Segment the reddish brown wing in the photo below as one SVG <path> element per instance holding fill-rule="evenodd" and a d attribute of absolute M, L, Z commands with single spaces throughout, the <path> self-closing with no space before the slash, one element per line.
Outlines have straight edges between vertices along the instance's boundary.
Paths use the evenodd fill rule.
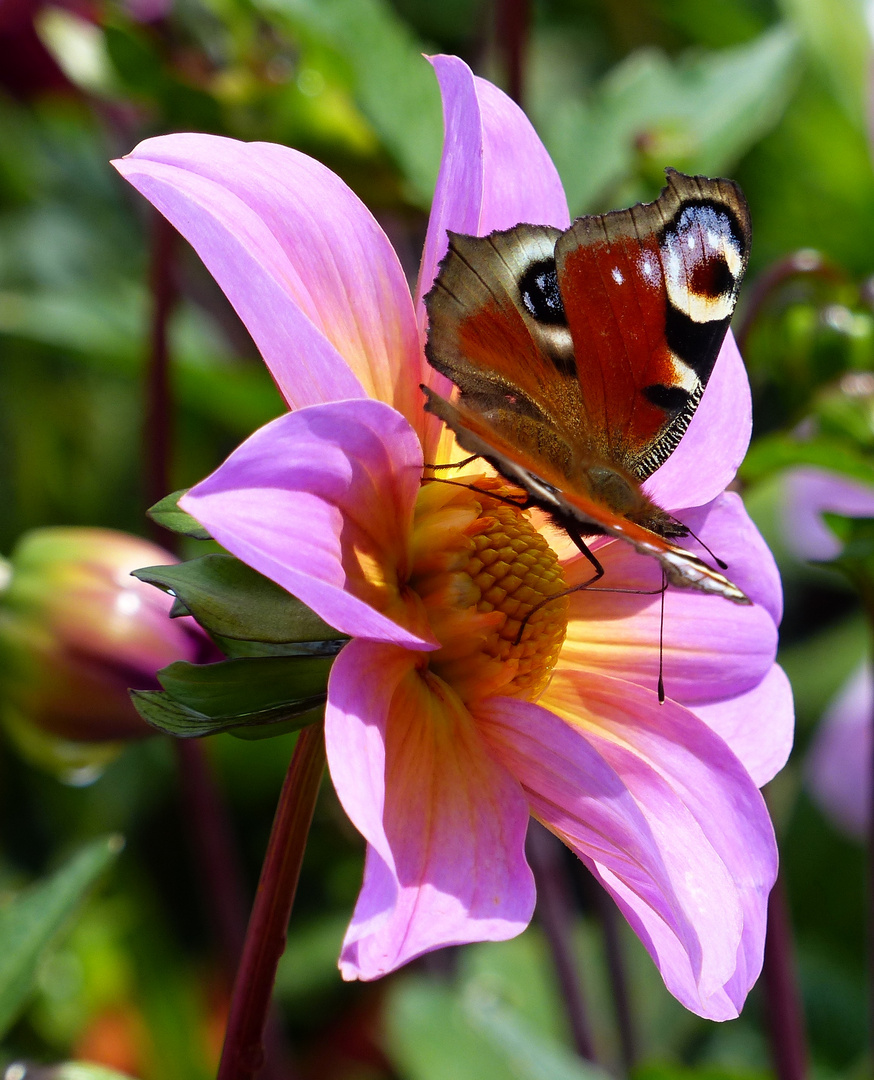
<path fill-rule="evenodd" d="M 575 450 L 585 438 L 585 428 L 578 422 L 583 416 L 572 346 L 555 280 L 554 263 L 555 244 L 561 233 L 558 229 L 523 224 L 485 237 L 471 237 L 449 233 L 449 248 L 433 287 L 425 298 L 430 328 L 425 352 L 431 365 L 455 383 L 466 406 L 484 415 L 496 430 L 512 433 L 518 449 L 558 462 L 570 478 Z M 523 304 L 524 286 L 533 266 L 552 265 L 552 292 L 540 305 L 546 308 L 553 302 L 560 322 L 550 323 L 549 314 L 537 319 Z M 571 427 L 563 429 L 560 418 L 571 418 Z"/>
<path fill-rule="evenodd" d="M 581 217 L 558 240 L 555 252 L 558 284 L 571 337 L 589 441 L 604 460 L 621 465 L 642 481 L 670 455 L 688 425 L 709 378 L 728 327 L 747 262 L 751 235 L 748 210 L 741 191 L 730 181 L 686 176 L 668 169 L 668 185 L 656 201 L 600 216 Z"/>
<path fill-rule="evenodd" d="M 750 604 L 749 600 L 739 588 L 696 556 L 649 530 L 617 514 L 579 489 L 566 491 L 561 473 L 544 460 L 529 463 L 516 447 L 492 427 L 483 417 L 461 405 L 456 406 L 424 387 L 428 401 L 427 408 L 440 417 L 453 430 L 460 445 L 469 452 L 487 460 L 504 476 L 528 491 L 533 502 L 553 515 L 558 522 L 573 523 L 583 534 L 602 533 L 618 537 L 630 543 L 641 553 L 658 559 L 670 584 L 722 596 L 738 604 Z"/>

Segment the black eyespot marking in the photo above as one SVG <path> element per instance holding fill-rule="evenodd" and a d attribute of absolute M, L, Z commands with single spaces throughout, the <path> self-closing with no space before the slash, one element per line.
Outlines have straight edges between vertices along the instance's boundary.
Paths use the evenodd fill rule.
<path fill-rule="evenodd" d="M 716 257 L 703 257 L 693 263 L 689 277 L 689 288 L 696 295 L 700 297 L 714 300 L 731 295 L 736 287 L 735 279 L 724 257 L 720 255 Z"/>
<path fill-rule="evenodd" d="M 747 244 L 744 230 L 732 209 L 727 204 L 706 199 L 685 201 L 679 211 L 663 229 L 662 240 L 671 233 L 682 235 L 695 228 L 705 232 L 709 229 L 728 240 L 743 260 L 747 252 Z"/>
<path fill-rule="evenodd" d="M 642 393 L 651 403 L 665 411 L 668 415 L 673 416 L 679 413 L 689 404 L 692 394 L 681 386 L 669 386 L 662 384 L 654 384 L 643 388 Z"/>
<path fill-rule="evenodd" d="M 730 317 L 698 323 L 667 301 L 666 306 L 665 331 L 667 344 L 671 351 L 691 367 L 702 382 L 705 384 L 711 373 L 730 321 Z"/>
<path fill-rule="evenodd" d="M 566 317 L 557 281 L 557 272 L 554 260 L 545 260 L 533 264 L 525 271 L 519 283 L 519 288 L 522 302 L 532 317 L 542 323 L 552 325 L 566 325 Z"/>

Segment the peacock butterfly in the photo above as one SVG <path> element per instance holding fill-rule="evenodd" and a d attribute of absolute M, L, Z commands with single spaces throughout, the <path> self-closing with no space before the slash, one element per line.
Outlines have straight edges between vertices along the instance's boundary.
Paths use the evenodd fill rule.
<path fill-rule="evenodd" d="M 751 235 L 748 207 L 739 188 L 730 180 L 688 176 L 668 168 L 667 185 L 655 202 L 605 214 L 579 217 L 566 231 L 525 223 L 481 238 L 449 233 L 449 248 L 425 302 L 429 320 L 426 359 L 459 388 L 453 402 L 424 387 L 427 409 L 451 427 L 460 446 L 527 491 L 527 505 L 541 507 L 571 537 L 596 568 L 595 580 L 604 573 L 583 537 L 604 534 L 623 539 L 661 564 L 666 582 L 749 604 L 747 596 L 722 574 L 674 542 L 690 531 L 649 499 L 640 486 L 670 455 L 688 426 L 703 393 L 726 333 L 748 259 Z"/>

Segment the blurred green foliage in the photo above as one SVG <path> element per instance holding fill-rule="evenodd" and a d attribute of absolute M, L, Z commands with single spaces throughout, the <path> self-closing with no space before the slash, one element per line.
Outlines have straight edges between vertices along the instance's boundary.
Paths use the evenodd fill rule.
<path fill-rule="evenodd" d="M 797 754 L 769 790 L 795 921 L 815 1076 L 860 1080 L 866 1072 L 863 979 L 863 861 L 860 847 L 837 836 L 803 793 L 802 755 L 822 711 L 867 649 L 867 627 L 854 593 L 834 572 L 800 563 L 788 549 L 780 518 L 781 472 L 797 462 L 820 464 L 874 484 L 874 417 L 858 377 L 874 371 L 874 179 L 868 109 L 872 43 L 863 0 L 542 0 L 533 4 L 525 82 L 526 106 L 562 173 L 573 211 L 602 210 L 655 195 L 666 167 L 736 176 L 748 196 L 754 224 L 753 257 L 737 319 L 755 397 L 756 437 L 742 475 L 745 499 L 781 564 L 788 596 L 782 657 L 797 694 L 799 728 Z M 75 6 L 33 4 L 22 23 L 0 28 L 0 551 L 30 526 L 96 524 L 145 531 L 145 364 L 149 349 L 155 218 L 106 164 L 151 134 L 184 128 L 282 142 L 314 155 L 338 172 L 378 214 L 413 277 L 442 144 L 439 94 L 423 52 L 456 51 L 488 78 L 506 81 L 494 4 L 479 0 L 154 0 L 113 0 L 83 19 Z M 11 1021 L 0 1060 L 93 1060 L 146 1080 L 198 1080 L 213 1075 L 228 990 L 179 793 L 177 752 L 167 739 L 134 745 L 89 788 L 65 788 L 0 747 L 0 953 L 25 897 L 32 897 L 27 934 L 16 932 L 19 980 L 0 976 L 0 1014 Z M 422 1080 L 453 1077 L 595 1078 L 572 1054 L 546 951 L 536 929 L 514 942 L 475 947 L 371 986 L 342 985 L 335 970 L 338 945 L 361 878 L 361 844 L 326 785 L 277 988 L 281 1020 L 303 1077 Z M 245 330 L 196 259 L 180 242 L 173 253 L 171 488 L 189 485 L 210 471 L 242 438 L 283 408 Z M 771 1075 L 760 999 L 755 993 L 741 1021 L 719 1027 L 696 1020 L 668 997 L 636 938 L 623 932 L 640 1053 L 637 1080 L 750 1080 Z M 245 880 L 253 890 L 274 804 L 295 736 L 247 743 L 219 734 L 205 748 L 232 811 Z M 578 928 L 579 959 L 604 1061 L 615 1068 L 619 1059 L 598 922 L 588 906 Z M 15 33 L 46 50 L 16 83 Z M 108 830 L 125 834 L 128 846 L 109 871 L 102 839 Z M 49 1074 L 58 1080 L 97 1080 L 110 1075 L 69 1064 Z M 240 684 L 230 681 L 219 709 L 196 686 L 201 715 L 220 715 Z M 91 843 L 60 871 L 53 869 L 66 852 Z M 79 901 L 102 869 L 101 890 Z"/>

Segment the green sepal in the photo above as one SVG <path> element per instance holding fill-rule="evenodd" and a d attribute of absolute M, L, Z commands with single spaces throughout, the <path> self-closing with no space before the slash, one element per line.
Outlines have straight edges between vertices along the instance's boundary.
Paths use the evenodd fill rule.
<path fill-rule="evenodd" d="M 333 656 L 271 656 L 267 657 L 233 659 L 200 666 L 181 660 L 156 673 L 164 691 L 131 691 L 132 701 L 142 717 L 151 725 L 168 734 L 183 738 L 196 738 L 227 731 L 245 738 L 266 738 L 296 730 L 321 718 L 326 697 L 327 683 Z"/>
<path fill-rule="evenodd" d="M 169 531 L 200 540 L 209 540 L 212 536 L 191 515 L 178 507 L 178 501 L 189 489 L 182 489 L 166 496 L 147 510 L 147 514 L 153 521 Z"/>
<path fill-rule="evenodd" d="M 233 556 L 224 554 L 210 554 L 178 564 L 137 569 L 134 576 L 172 593 L 178 600 L 170 614 L 190 614 L 211 634 L 220 638 L 280 644 L 336 640 L 341 636 L 301 602 L 277 585 Z"/>
<path fill-rule="evenodd" d="M 296 705 L 301 701 L 325 696 L 333 657 L 279 656 L 232 659 L 202 666 L 180 660 L 160 670 L 157 677 L 163 688 L 183 707 L 212 718 L 226 718 Z"/>
<path fill-rule="evenodd" d="M 297 730 L 320 719 L 323 714 L 324 695 L 272 708 L 235 716 L 211 717 L 180 704 L 166 691 L 133 691 L 129 692 L 134 705 L 145 721 L 162 732 L 178 738 L 199 738 L 224 732 L 251 739 L 272 737 Z"/>

